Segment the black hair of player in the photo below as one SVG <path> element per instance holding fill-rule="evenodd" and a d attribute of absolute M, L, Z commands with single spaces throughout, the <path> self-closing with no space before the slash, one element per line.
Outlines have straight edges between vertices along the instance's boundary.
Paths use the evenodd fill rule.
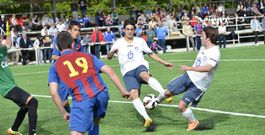
<path fill-rule="evenodd" d="M 62 31 L 62 33 L 61 31 L 57 37 L 57 45 L 59 50 L 61 51 L 66 49 L 70 49 L 72 48 L 72 44 L 74 40 L 73 39 L 70 33 L 66 31 Z"/>

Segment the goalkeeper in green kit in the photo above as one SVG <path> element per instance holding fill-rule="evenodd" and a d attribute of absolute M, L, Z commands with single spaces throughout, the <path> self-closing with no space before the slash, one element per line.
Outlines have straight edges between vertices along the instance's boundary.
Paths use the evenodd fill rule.
<path fill-rule="evenodd" d="M 29 124 L 28 129 L 29 127 L 29 131 L 28 135 L 36 135 L 37 115 L 37 113 L 38 101 L 28 93 L 22 89 L 17 86 L 14 80 L 14 78 L 11 72 L 7 62 L 7 50 L 11 47 L 11 43 L 10 36 L 7 36 L 5 41 L 2 35 L 0 35 L 0 93 L 3 97 L 12 101 L 18 105 L 19 106 L 19 110 L 17 113 L 17 115 L 13 124 L 6 132 L 9 135 L 22 135 L 22 133 L 18 132 L 18 130 L 24 119 L 26 114 L 28 113 Z"/>

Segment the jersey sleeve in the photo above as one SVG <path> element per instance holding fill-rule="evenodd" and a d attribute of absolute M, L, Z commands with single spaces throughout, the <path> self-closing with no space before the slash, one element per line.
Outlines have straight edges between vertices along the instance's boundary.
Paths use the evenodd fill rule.
<path fill-rule="evenodd" d="M 111 48 L 110 52 L 116 49 L 118 49 L 118 45 L 117 41 L 115 42 L 114 42 Z"/>
<path fill-rule="evenodd" d="M 52 53 L 52 55 L 59 56 L 61 55 L 60 51 L 57 49 L 56 45 L 54 45 Z"/>
<path fill-rule="evenodd" d="M 56 70 L 55 66 L 55 62 L 51 67 L 49 73 L 48 81 L 49 83 L 54 82 L 59 84 L 59 77 Z"/>
<path fill-rule="evenodd" d="M 97 71 L 101 71 L 99 70 L 106 64 L 101 60 L 96 57 L 97 56 L 92 55 L 93 60 L 95 68 Z"/>
<path fill-rule="evenodd" d="M 210 58 L 209 59 L 207 63 L 213 66 L 214 68 L 220 61 L 220 52 L 218 51 L 216 51 L 212 53 Z"/>
<path fill-rule="evenodd" d="M 148 54 L 151 53 L 152 53 L 152 51 L 148 46 L 146 42 L 142 39 L 141 38 L 142 42 L 141 40 L 142 45 L 141 46 L 143 47 L 143 51 Z"/>

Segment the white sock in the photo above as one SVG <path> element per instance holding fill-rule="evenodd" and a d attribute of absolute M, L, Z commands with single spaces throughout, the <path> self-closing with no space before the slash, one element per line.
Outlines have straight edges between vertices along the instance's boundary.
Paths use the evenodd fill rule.
<path fill-rule="evenodd" d="M 151 77 L 150 77 L 148 81 L 149 86 L 156 91 L 159 92 L 159 95 L 157 99 L 158 99 L 158 102 L 161 102 L 167 97 L 164 95 L 165 91 L 163 87 L 161 85 L 155 78 Z"/>
<path fill-rule="evenodd" d="M 140 99 L 141 98 L 136 98 L 138 99 L 134 99 L 132 102 L 134 106 L 138 112 L 143 118 L 144 116 L 145 121 L 146 119 L 150 119 L 150 117 L 148 115 L 142 102 Z"/>
<path fill-rule="evenodd" d="M 192 112 L 193 111 L 189 108 L 187 108 L 186 111 L 182 112 L 182 115 L 186 118 L 187 118 L 189 122 L 193 122 L 197 120 L 196 119 Z"/>
<path fill-rule="evenodd" d="M 164 95 L 165 90 L 164 89 L 161 85 L 155 78 L 151 77 L 150 77 L 148 81 L 149 86 L 156 91 L 160 93 L 160 95 Z"/>

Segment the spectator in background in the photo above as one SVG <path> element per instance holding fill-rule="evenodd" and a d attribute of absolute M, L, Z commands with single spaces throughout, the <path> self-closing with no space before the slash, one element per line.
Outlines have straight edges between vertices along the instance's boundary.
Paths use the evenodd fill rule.
<path fill-rule="evenodd" d="M 261 23 L 262 29 L 264 36 L 264 45 L 265 43 L 265 16 L 264 16 Z"/>
<path fill-rule="evenodd" d="M 34 15 L 33 19 L 32 17 L 32 30 L 41 30 L 42 28 L 42 27 L 39 17 L 37 15 Z"/>
<path fill-rule="evenodd" d="M 83 15 L 84 17 L 87 13 L 87 5 L 86 1 L 82 0 L 80 2 L 79 0 L 79 5 L 82 17 Z"/>
<path fill-rule="evenodd" d="M 146 32 L 147 43 L 148 47 L 152 47 L 151 46 L 154 40 L 155 35 L 156 37 L 154 30 L 150 27 L 148 27 L 148 30 Z"/>
<path fill-rule="evenodd" d="M 193 48 L 193 51 L 195 51 L 195 47 L 194 38 L 193 40 L 194 33 L 192 28 L 189 22 L 190 21 L 186 21 L 186 22 L 182 29 L 183 35 L 186 36 L 186 39 L 189 40 Z"/>
<path fill-rule="evenodd" d="M 23 49 L 21 50 L 22 58 L 23 58 L 22 65 L 26 65 L 29 59 L 30 55 L 29 49 L 28 51 L 27 49 L 31 47 L 31 42 L 29 37 L 27 36 L 26 32 L 22 32 L 22 38 L 20 38 L 19 45 L 20 49 Z"/>
<path fill-rule="evenodd" d="M 89 49 L 88 51 L 88 49 L 92 41 L 91 36 L 89 34 L 85 34 L 85 35 L 82 40 L 82 42 L 81 40 L 84 52 L 86 52 L 91 53 Z"/>
<path fill-rule="evenodd" d="M 93 30 L 92 35 L 92 44 L 94 47 L 94 55 L 96 55 L 96 57 L 100 59 L 100 57 L 101 45 L 104 44 L 104 38 L 103 33 L 97 28 L 99 27 L 95 27 Z"/>
<path fill-rule="evenodd" d="M 251 18 L 250 27 L 251 25 L 251 30 L 252 30 L 255 36 L 255 45 L 258 45 L 258 34 L 261 29 L 260 23 L 258 19 L 257 20 L 257 16 L 254 16 L 252 20 Z"/>
<path fill-rule="evenodd" d="M 135 35 L 137 37 L 141 37 L 141 33 L 143 32 L 143 28 L 142 24 L 138 23 L 140 24 L 136 24 Z"/>
<path fill-rule="evenodd" d="M 23 31 L 28 31 L 29 27 L 30 29 L 29 22 L 29 17 L 28 19 L 27 14 L 23 14 L 21 18 L 20 17 L 21 21 L 21 27 Z"/>
<path fill-rule="evenodd" d="M 43 62 L 46 63 L 47 58 L 50 64 L 52 61 L 52 55 L 51 44 L 51 40 L 49 36 L 50 35 L 45 35 L 43 38 L 43 48 L 44 46 L 43 53 Z"/>
<path fill-rule="evenodd" d="M 107 29 L 104 33 L 104 38 L 107 54 L 108 54 L 112 45 L 115 40 L 116 42 L 116 37 L 114 33 L 113 34 L 113 30 L 112 32 L 110 27 L 107 27 Z"/>
<path fill-rule="evenodd" d="M 194 26 L 194 29 L 196 37 L 195 36 L 196 44 L 196 49 L 199 51 L 201 47 L 201 36 L 203 29 L 203 27 L 200 20 L 197 20 L 197 22 Z"/>
<path fill-rule="evenodd" d="M 101 11 L 97 11 L 96 15 L 95 16 L 95 20 L 96 26 L 104 26 L 105 24 L 105 22 L 103 14 Z"/>
<path fill-rule="evenodd" d="M 108 14 L 105 18 L 105 26 L 112 26 L 113 25 L 113 21 L 110 14 Z"/>
<path fill-rule="evenodd" d="M 146 11 L 145 9 L 144 13 L 146 17 L 146 21 L 149 22 L 151 20 L 152 16 L 152 12 L 149 5 L 148 7 L 147 5 Z"/>
<path fill-rule="evenodd" d="M 159 50 L 163 50 L 164 49 L 157 44 L 157 40 L 154 40 L 150 47 L 150 48 L 153 52 L 157 54 Z"/>
<path fill-rule="evenodd" d="M 40 48 L 42 45 L 42 40 L 41 42 L 42 38 L 41 36 L 38 36 L 36 40 L 35 40 L 33 44 L 33 48 L 36 50 L 37 60 L 36 59 L 37 63 L 37 64 L 41 64 L 43 59 L 43 54 Z"/>
<path fill-rule="evenodd" d="M 13 14 L 9 19 L 9 24 L 16 29 L 16 30 L 21 31 L 21 26 L 20 28 L 19 22 L 15 14 Z"/>
<path fill-rule="evenodd" d="M 1 15 L 0 23 L 0 27 L 4 30 L 5 33 L 6 31 L 6 20 L 4 15 Z"/>
<path fill-rule="evenodd" d="M 218 37 L 219 43 L 219 48 L 222 48 L 222 44 L 223 44 L 223 48 L 226 48 L 226 39 L 225 35 L 227 31 L 226 29 L 226 25 L 225 27 L 224 22 L 220 22 L 222 23 L 218 26 L 218 35 L 219 33 Z"/>
<path fill-rule="evenodd" d="M 77 5 L 76 1 L 73 1 L 70 6 L 71 6 L 71 10 L 73 19 L 74 20 L 76 21 L 78 16 L 78 3 Z"/>
<path fill-rule="evenodd" d="M 119 23 L 119 16 L 115 9 L 116 8 L 113 8 L 111 13 L 111 17 L 113 21 L 114 26 L 115 25 L 118 25 Z"/>
<path fill-rule="evenodd" d="M 156 33 L 158 40 L 159 47 L 160 45 L 163 49 L 163 53 L 166 53 L 166 48 L 167 50 L 166 45 L 166 37 L 168 33 L 167 29 L 163 26 L 162 22 L 160 22 L 159 21 L 158 26 L 156 29 Z"/>
<path fill-rule="evenodd" d="M 119 23 L 119 32 L 120 38 L 124 37 L 125 34 L 124 29 L 124 21 L 121 21 L 120 25 Z"/>

